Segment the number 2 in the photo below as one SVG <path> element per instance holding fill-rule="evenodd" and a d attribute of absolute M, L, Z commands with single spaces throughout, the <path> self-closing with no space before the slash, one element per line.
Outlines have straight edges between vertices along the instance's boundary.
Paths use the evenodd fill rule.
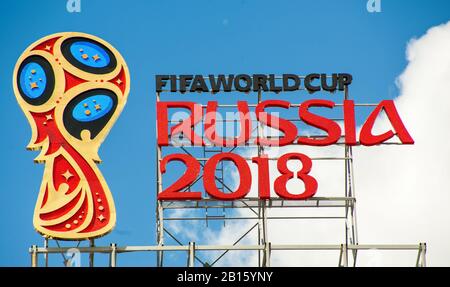
<path fill-rule="evenodd" d="M 174 183 L 158 194 L 158 200 L 197 200 L 202 198 L 201 192 L 180 192 L 195 181 L 198 176 L 200 172 L 200 163 L 191 156 L 186 154 L 172 154 L 163 158 L 160 164 L 161 173 L 164 174 L 166 171 L 166 166 L 168 162 L 175 161 L 179 161 L 183 162 L 186 166 L 186 170 L 184 174 Z"/>

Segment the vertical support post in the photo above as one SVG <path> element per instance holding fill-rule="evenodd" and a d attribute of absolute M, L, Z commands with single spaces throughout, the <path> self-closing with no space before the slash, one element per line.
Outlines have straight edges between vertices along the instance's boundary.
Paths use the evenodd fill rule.
<path fill-rule="evenodd" d="M 344 162 L 345 190 L 344 195 L 346 198 L 351 196 L 350 183 L 349 162 L 349 147 L 345 142 L 344 149 L 344 158 L 345 158 Z M 345 203 L 345 245 L 349 244 L 349 203 L 347 200 Z M 344 100 L 348 100 L 348 90 L 346 85 L 344 88 Z M 341 256 L 340 261 L 342 260 L 344 255 L 342 254 L 343 250 L 341 245 Z"/>
<path fill-rule="evenodd" d="M 351 208 L 350 207 L 351 213 L 351 233 L 353 241 L 351 244 L 358 245 L 359 242 L 358 237 L 357 225 L 356 206 L 356 201 L 352 201 Z M 350 166 L 351 192 L 351 196 L 356 199 L 355 190 L 355 183 L 353 165 L 353 158 L 352 147 L 349 147 Z M 353 255 L 353 266 L 356 267 L 357 258 L 357 254 L 358 250 L 357 249 L 353 249 L 352 251 Z"/>
<path fill-rule="evenodd" d="M 427 248 L 426 243 L 422 243 L 423 245 L 422 260 L 422 266 L 420 267 L 426 267 L 426 256 Z"/>
<path fill-rule="evenodd" d="M 45 252 L 44 255 L 45 263 L 45 267 L 48 267 L 48 252 Z M 46 236 L 44 239 L 44 248 L 46 248 L 47 249 L 49 245 L 48 244 L 48 239 Z"/>
<path fill-rule="evenodd" d="M 345 208 L 345 241 L 346 245 L 351 244 L 357 245 L 358 243 L 357 235 L 356 216 L 356 210 L 354 201 L 346 201 Z M 345 197 L 355 197 L 355 187 L 354 183 L 353 162 L 352 147 L 345 144 L 345 162 Z M 357 253 L 357 249 L 353 249 L 352 251 L 353 266 L 356 266 Z M 349 93 L 348 86 L 344 86 L 344 100 L 349 100 Z M 346 259 L 348 259 L 348 251 L 346 247 Z"/>
<path fill-rule="evenodd" d="M 188 267 L 195 267 L 195 242 L 189 242 L 188 259 Z"/>
<path fill-rule="evenodd" d="M 339 263 L 339 267 L 348 267 L 348 252 L 347 245 L 345 244 L 341 244 L 340 253 Z"/>
<path fill-rule="evenodd" d="M 91 250 L 89 254 L 89 267 L 94 267 L 94 252 Z M 90 239 L 89 242 L 90 243 L 89 246 L 91 248 L 95 247 L 95 241 L 94 239 Z"/>
<path fill-rule="evenodd" d="M 163 218 L 164 212 L 161 202 L 157 199 L 156 215 L 157 225 L 157 246 L 164 246 L 164 227 L 163 222 L 164 222 Z M 156 193 L 157 197 L 162 191 L 162 176 L 160 168 L 160 164 L 162 156 L 162 151 L 161 147 L 157 144 L 156 167 L 156 176 L 157 180 L 156 187 L 157 192 Z M 158 250 L 157 253 L 157 267 L 163 267 L 163 250 Z M 157 92 L 156 95 L 157 102 L 161 101 L 160 100 L 160 92 Z"/>
<path fill-rule="evenodd" d="M 32 245 L 31 250 L 31 266 L 33 267 L 37 267 L 38 256 L 37 251 L 37 247 L 36 245 Z"/>
<path fill-rule="evenodd" d="M 420 243 L 419 247 L 417 260 L 416 263 L 416 267 L 426 267 L 426 243 Z"/>
<path fill-rule="evenodd" d="M 260 200 L 258 206 L 258 245 L 265 245 L 267 242 L 267 221 L 266 204 L 266 200 Z M 265 252 L 263 255 L 264 250 L 258 250 L 258 267 L 265 266 L 267 261 Z M 262 125 L 258 121 L 257 127 L 257 131 L 258 137 L 262 137 L 263 135 Z M 258 156 L 264 155 L 264 147 L 259 144 L 257 148 L 258 150 Z M 262 99 L 262 91 L 259 89 L 257 97 L 257 103 L 259 104 Z"/>
<path fill-rule="evenodd" d="M 270 266 L 270 249 L 267 249 L 268 248 L 270 248 L 270 243 L 268 243 L 268 236 L 267 223 L 266 202 L 264 199 L 262 202 L 261 214 L 262 212 L 262 244 L 264 244 L 268 246 L 267 248 L 266 246 L 266 254 L 265 252 L 266 260 L 266 267 L 269 266 Z M 267 265 L 267 262 L 269 262 L 269 265 Z"/>
<path fill-rule="evenodd" d="M 264 251 L 263 262 L 262 267 L 270 267 L 271 263 L 271 243 L 269 242 L 265 242 L 264 247 L 263 253 Z"/>
<path fill-rule="evenodd" d="M 260 245 L 261 245 L 263 241 L 262 236 L 263 232 L 262 213 L 261 215 L 262 207 L 262 202 L 260 199 L 258 206 L 258 236 L 257 240 L 258 240 L 257 244 Z M 263 261 L 262 250 L 258 250 L 258 267 L 261 267 L 263 263 Z"/>
<path fill-rule="evenodd" d="M 117 245 L 115 243 L 111 243 L 110 245 L 111 249 L 110 258 L 110 267 L 116 267 L 116 263 L 117 255 L 116 251 L 117 249 Z"/>

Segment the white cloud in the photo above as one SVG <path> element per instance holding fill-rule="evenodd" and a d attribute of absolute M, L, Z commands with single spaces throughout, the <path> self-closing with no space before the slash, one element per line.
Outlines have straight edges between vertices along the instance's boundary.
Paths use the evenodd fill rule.
<path fill-rule="evenodd" d="M 450 116 L 450 27 L 450 23 L 429 29 L 425 35 L 410 42 L 407 49 L 407 58 L 409 62 L 405 70 L 397 80 L 401 93 L 395 102 L 403 121 L 416 143 L 412 146 L 359 147 L 354 149 L 359 240 L 360 244 L 384 243 L 413 244 L 426 241 L 428 245 L 427 263 L 436 266 L 450 266 L 450 190 L 449 186 L 450 174 L 450 131 L 448 127 Z M 289 221 L 271 220 L 269 225 L 270 241 L 274 243 L 343 243 L 343 221 L 333 224 L 326 220 L 309 221 L 293 220 Z M 319 182 L 318 196 L 343 195 L 343 169 L 341 163 L 314 161 L 312 173 Z M 274 252 L 272 256 L 272 265 L 282 266 L 325 265 L 336 266 L 339 254 L 335 252 Z M 373 251 L 360 252 L 359 265 L 414 265 L 417 252 L 393 251 L 385 252 Z M 233 242 L 251 224 L 239 222 L 228 226 L 215 236 L 209 236 L 210 242 L 216 244 Z M 300 151 L 312 157 L 319 156 L 343 156 L 343 147 L 318 148 L 304 147 L 290 147 L 270 151 L 270 153 L 293 151 Z M 233 253 L 223 258 L 222 265 L 254 265 L 256 261 L 256 254 L 247 254 Z M 275 216 L 290 214 L 302 214 L 306 211 L 297 209 L 270 210 L 270 215 Z M 255 245 L 256 233 L 252 233 L 247 242 Z M 379 128 L 389 124 L 385 118 L 380 118 Z M 272 166 L 272 177 L 276 176 L 276 167 Z M 295 181 L 291 180 L 288 187 L 295 188 Z M 248 215 L 247 211 L 239 211 L 239 215 Z M 324 211 L 330 215 L 336 211 Z"/>

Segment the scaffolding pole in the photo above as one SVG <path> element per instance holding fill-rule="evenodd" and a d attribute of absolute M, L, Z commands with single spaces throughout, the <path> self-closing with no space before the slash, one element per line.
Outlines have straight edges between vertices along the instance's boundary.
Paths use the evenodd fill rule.
<path fill-rule="evenodd" d="M 156 185 L 156 220 L 157 242 L 158 246 L 164 246 L 164 212 L 161 201 L 158 200 L 158 196 L 162 191 L 162 175 L 160 167 L 160 163 L 162 158 L 162 148 L 156 143 L 156 152 L 157 150 L 156 159 L 156 180 L 157 178 Z M 163 250 L 157 252 L 157 267 L 163 267 Z M 156 93 L 156 99 L 158 103 L 160 100 L 160 92 Z"/>

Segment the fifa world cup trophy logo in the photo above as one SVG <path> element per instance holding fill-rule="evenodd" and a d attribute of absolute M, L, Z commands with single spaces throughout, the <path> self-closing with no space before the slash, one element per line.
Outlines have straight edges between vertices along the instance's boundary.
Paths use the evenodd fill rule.
<path fill-rule="evenodd" d="M 44 174 L 35 208 L 33 223 L 37 231 L 47 237 L 68 240 L 78 240 L 99 237 L 111 231 L 116 221 L 116 214 L 113 199 L 107 184 L 96 165 L 100 162 L 98 149 L 121 112 L 126 102 L 129 91 L 129 73 L 125 62 L 120 54 L 111 45 L 99 38 L 88 34 L 70 32 L 55 34 L 44 38 L 31 45 L 19 58 L 14 71 L 13 83 L 15 95 L 31 126 L 32 137 L 27 149 L 42 151 L 34 161 L 45 164 Z"/>

